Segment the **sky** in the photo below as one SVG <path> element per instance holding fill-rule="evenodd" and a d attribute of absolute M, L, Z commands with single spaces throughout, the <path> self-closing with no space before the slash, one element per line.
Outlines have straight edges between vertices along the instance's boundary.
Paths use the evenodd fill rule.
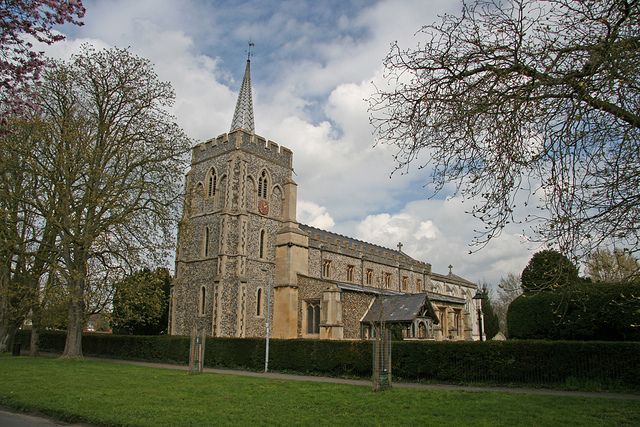
<path fill-rule="evenodd" d="M 475 230 L 483 226 L 464 210 L 470 203 L 449 192 L 430 198 L 429 171 L 410 168 L 407 174 L 394 173 L 393 147 L 375 144 L 366 100 L 374 93 L 374 84 L 384 85 L 383 60 L 395 40 L 404 48 L 414 48 L 425 40 L 419 28 L 436 21 L 444 13 L 460 14 L 462 5 L 460 0 L 300 1 L 84 0 L 87 11 L 82 28 L 68 25 L 59 29 L 67 39 L 46 49 L 48 56 L 67 59 L 83 42 L 99 47 L 127 47 L 152 62 L 160 79 L 171 83 L 177 95 L 173 111 L 179 125 L 198 143 L 229 131 L 247 56 L 248 41 L 255 43 L 251 64 L 256 133 L 294 151 L 294 178 L 298 185 L 298 221 L 393 249 L 402 241 L 405 254 L 432 264 L 433 271 L 446 274 L 451 263 L 454 273 L 477 283 L 493 285 L 509 273 L 520 273 L 537 247 L 523 237 L 523 226 L 505 229 L 500 237 L 479 250 L 471 245 Z"/>

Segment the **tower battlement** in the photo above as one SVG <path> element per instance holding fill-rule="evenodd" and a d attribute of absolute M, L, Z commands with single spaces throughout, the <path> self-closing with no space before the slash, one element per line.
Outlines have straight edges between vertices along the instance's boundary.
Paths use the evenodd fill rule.
<path fill-rule="evenodd" d="M 293 152 L 289 149 L 263 137 L 246 131 L 242 129 L 237 129 L 232 132 L 222 134 L 197 145 L 192 148 L 192 165 L 202 162 L 226 152 L 237 149 L 254 154 L 291 169 L 293 160 Z"/>

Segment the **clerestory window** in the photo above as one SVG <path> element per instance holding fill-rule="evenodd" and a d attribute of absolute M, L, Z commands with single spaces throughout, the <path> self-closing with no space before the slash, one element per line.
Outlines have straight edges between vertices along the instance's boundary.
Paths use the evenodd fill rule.
<path fill-rule="evenodd" d="M 373 270 L 371 269 L 367 269 L 366 272 L 366 284 L 368 285 L 372 285 L 373 281 Z"/>
<path fill-rule="evenodd" d="M 352 282 L 353 282 L 354 270 L 354 266 L 352 265 L 348 265 L 347 268 L 347 281 Z"/>
<path fill-rule="evenodd" d="M 329 278 L 330 276 L 331 264 L 331 260 L 325 260 L 323 261 L 322 272 L 322 277 L 325 278 Z"/>

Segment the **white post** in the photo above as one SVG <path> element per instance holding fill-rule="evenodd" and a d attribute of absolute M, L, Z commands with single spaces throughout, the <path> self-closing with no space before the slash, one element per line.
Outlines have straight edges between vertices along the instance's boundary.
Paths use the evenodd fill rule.
<path fill-rule="evenodd" d="M 272 289 L 271 278 L 269 275 L 268 279 L 267 306 L 266 332 L 265 356 L 265 362 L 264 373 L 268 372 L 269 352 L 270 329 L 271 307 L 271 291 Z"/>

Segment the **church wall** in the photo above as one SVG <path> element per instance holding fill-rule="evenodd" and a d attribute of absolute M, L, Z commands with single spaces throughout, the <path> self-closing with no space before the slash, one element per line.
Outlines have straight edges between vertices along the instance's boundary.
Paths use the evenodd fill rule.
<path fill-rule="evenodd" d="M 343 291 L 342 295 L 343 305 L 343 318 L 344 326 L 343 333 L 345 339 L 361 339 L 360 326 L 360 320 L 366 313 L 374 297 L 373 295 L 365 293 L 351 292 Z"/>
<path fill-rule="evenodd" d="M 422 268 L 404 268 L 396 263 L 395 267 L 390 263 L 383 263 L 370 260 L 368 253 L 363 256 L 351 256 L 341 253 L 337 253 L 335 247 L 331 250 L 322 250 L 312 246 L 309 250 L 309 276 L 322 278 L 322 265 L 324 260 L 331 260 L 331 266 L 330 275 L 328 279 L 346 283 L 351 283 L 391 290 L 412 293 L 424 292 L 424 289 L 418 287 L 418 280 L 420 280 L 423 288 L 425 283 L 429 284 Z M 372 284 L 366 284 L 366 270 L 372 270 L 373 275 Z M 347 269 L 349 265 L 353 265 L 353 280 L 347 280 Z M 402 281 L 405 275 L 408 279 L 408 285 L 406 290 L 402 289 Z M 385 286 L 384 279 L 385 273 L 389 273 L 389 286 Z"/>

